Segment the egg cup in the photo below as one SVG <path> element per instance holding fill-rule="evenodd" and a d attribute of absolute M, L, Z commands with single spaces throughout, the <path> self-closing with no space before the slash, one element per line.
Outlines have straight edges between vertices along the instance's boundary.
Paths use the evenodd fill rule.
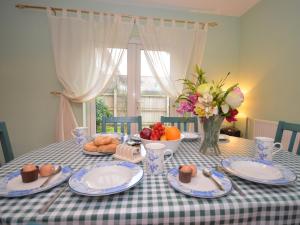
<path fill-rule="evenodd" d="M 24 172 L 22 168 L 20 171 L 23 183 L 29 183 L 34 181 L 38 179 L 39 172 L 39 168 L 40 167 L 36 166 L 36 169 L 31 171 L 28 171 Z"/>

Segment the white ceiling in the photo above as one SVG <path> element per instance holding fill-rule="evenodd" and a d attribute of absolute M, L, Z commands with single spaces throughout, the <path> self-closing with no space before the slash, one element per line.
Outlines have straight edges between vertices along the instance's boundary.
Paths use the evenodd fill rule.
<path fill-rule="evenodd" d="M 102 2 L 113 3 L 121 5 L 126 5 L 147 6 L 168 9 L 176 9 L 187 10 L 191 12 L 200 12 L 204 13 L 221 15 L 232 16 L 240 16 L 244 14 L 248 10 L 258 2 L 261 0 L 96 0 Z"/>

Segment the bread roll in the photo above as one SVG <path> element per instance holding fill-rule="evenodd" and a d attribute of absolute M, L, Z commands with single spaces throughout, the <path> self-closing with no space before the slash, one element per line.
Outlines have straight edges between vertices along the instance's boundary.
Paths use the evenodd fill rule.
<path fill-rule="evenodd" d="M 97 152 L 97 146 L 93 143 L 95 142 L 90 142 L 86 144 L 85 143 L 84 148 L 85 150 L 91 152 Z"/>
<path fill-rule="evenodd" d="M 98 146 L 102 145 L 106 145 L 112 143 L 112 140 L 113 138 L 109 136 L 99 136 L 94 139 L 94 144 Z"/>
<path fill-rule="evenodd" d="M 120 143 L 118 139 L 116 138 L 112 138 L 112 142 L 110 143 L 114 144 L 119 145 Z"/>
<path fill-rule="evenodd" d="M 112 144 L 102 145 L 98 146 L 97 151 L 103 153 L 115 153 L 116 151 L 117 144 L 110 143 Z"/>

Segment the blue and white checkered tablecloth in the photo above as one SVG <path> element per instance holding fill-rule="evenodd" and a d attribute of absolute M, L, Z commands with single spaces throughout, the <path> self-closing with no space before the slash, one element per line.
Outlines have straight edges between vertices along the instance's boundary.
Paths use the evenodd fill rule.
<path fill-rule="evenodd" d="M 243 197 L 235 191 L 226 196 L 215 199 L 202 199 L 190 197 L 176 191 L 169 186 L 165 174 L 157 176 L 145 176 L 137 186 L 123 193 L 101 197 L 89 197 L 76 195 L 67 188 L 45 214 L 39 214 L 38 210 L 58 191 L 65 185 L 62 185 L 51 190 L 31 196 L 18 198 L 0 198 L 0 224 L 26 224 L 30 221 L 40 224 L 254 224 L 300 224 L 300 183 L 299 179 L 295 184 L 283 187 L 275 187 L 252 183 L 235 177 L 232 178 L 247 196 Z M 39 164 L 49 162 L 68 165 L 77 170 L 84 166 L 102 161 L 112 160 L 112 156 L 92 156 L 84 155 L 80 147 L 76 145 L 74 139 L 64 142 L 52 144 L 44 148 L 31 152 L 16 159 L 0 168 L 0 178 L 8 173 L 18 169 L 25 163 L 32 162 Z M 216 166 L 221 159 L 234 155 L 247 156 L 254 156 L 254 141 L 231 137 L 229 142 L 220 144 L 222 156 L 205 156 L 199 153 L 200 142 L 183 142 L 171 161 L 166 163 L 166 170 L 181 164 L 195 163 L 210 167 Z M 275 156 L 274 160 L 288 167 L 300 177 L 300 157 L 286 151 L 282 151 Z"/>

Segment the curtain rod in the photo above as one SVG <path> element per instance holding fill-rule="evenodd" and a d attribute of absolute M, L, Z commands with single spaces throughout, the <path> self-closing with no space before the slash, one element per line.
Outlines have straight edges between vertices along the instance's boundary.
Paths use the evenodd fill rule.
<path fill-rule="evenodd" d="M 16 4 L 15 7 L 21 9 L 26 9 L 24 8 L 32 9 L 45 10 L 48 8 L 45 6 L 30 5 L 22 4 Z M 93 12 L 95 16 L 96 15 L 100 15 L 101 13 L 99 12 L 86 10 L 78 9 L 66 9 L 67 12 L 71 12 L 75 13 L 79 11 L 82 13 L 87 13 Z M 176 22 L 181 23 L 193 23 L 191 24 L 198 23 L 204 25 L 207 23 L 201 22 L 192 21 L 178 20 L 173 20 Z M 207 22 L 208 26 L 210 27 L 214 27 L 218 25 L 216 22 Z M 48 7 L 55 12 L 56 11 L 61 11 L 64 9 L 62 8 L 52 7 Z M 127 18 L 131 18 L 135 17 L 133 15 L 121 14 L 122 17 Z M 158 20 L 163 19 L 163 20 L 168 22 L 173 21 L 172 19 L 157 18 L 153 18 Z M 147 17 L 143 16 L 137 16 L 138 18 L 143 19 L 147 19 Z M 114 13 L 112 13 L 102 12 L 107 15 Z"/>

